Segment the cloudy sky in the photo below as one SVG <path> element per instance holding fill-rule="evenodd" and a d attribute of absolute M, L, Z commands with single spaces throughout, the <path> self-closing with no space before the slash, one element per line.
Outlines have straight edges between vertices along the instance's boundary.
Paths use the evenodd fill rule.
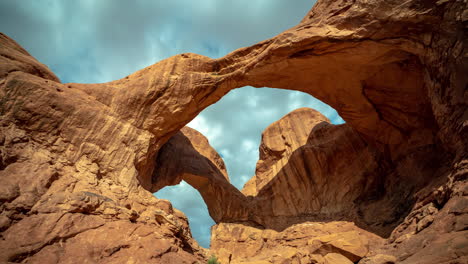
<path fill-rule="evenodd" d="M 297 24 L 309 10 L 315 1 L 310 0 L 152 0 L 125 1 L 121 0 L 1 0 L 0 5 L 0 30 L 14 39 L 40 61 L 50 67 L 64 83 L 69 82 L 94 83 L 115 80 L 163 59 L 180 53 L 191 52 L 215 58 L 221 57 L 231 51 L 269 38 Z M 319 110 L 335 123 L 343 122 L 334 110 L 307 94 L 276 89 L 244 87 L 231 92 L 214 105 L 206 109 L 189 124 L 207 137 L 212 146 L 222 155 L 232 182 L 239 190 L 254 173 L 261 133 L 267 126 L 294 109 L 306 106 Z M 194 237 L 205 247 L 209 246 L 210 227 L 213 223 L 199 194 L 187 184 L 183 183 L 177 186 L 164 188 L 155 195 L 160 198 L 168 199 L 188 216 Z"/>

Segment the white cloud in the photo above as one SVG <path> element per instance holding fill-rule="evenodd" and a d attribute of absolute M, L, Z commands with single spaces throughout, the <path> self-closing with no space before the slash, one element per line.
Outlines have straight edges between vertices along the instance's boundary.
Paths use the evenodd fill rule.
<path fill-rule="evenodd" d="M 258 148 L 258 144 L 257 146 L 254 141 L 249 139 L 246 139 L 242 140 L 242 141 L 241 145 L 245 152 L 250 152 L 254 150 L 254 148 Z"/>

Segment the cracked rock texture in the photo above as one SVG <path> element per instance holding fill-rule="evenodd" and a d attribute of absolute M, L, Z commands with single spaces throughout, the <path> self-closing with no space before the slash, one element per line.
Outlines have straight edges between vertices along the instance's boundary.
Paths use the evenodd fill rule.
<path fill-rule="evenodd" d="M 212 250 L 225 258 L 224 262 L 240 263 L 252 260 L 261 263 L 467 263 L 467 209 L 468 139 L 467 44 L 468 2 L 461 0 L 426 1 L 366 0 L 319 0 L 300 24 L 271 39 L 234 51 L 222 58 L 214 59 L 194 54 L 182 54 L 164 60 L 119 80 L 100 84 L 62 84 L 47 67 L 38 62 L 8 36 L 0 36 L 0 262 L 48 263 L 193 263 L 206 261 L 206 253 L 191 237 L 186 217 L 166 201 L 155 198 L 150 192 L 184 179 L 197 188 L 208 204 L 210 213 L 219 225 L 213 227 Z M 340 126 L 331 125 L 319 115 L 297 121 L 294 116 L 311 110 L 297 110 L 265 131 L 256 175 L 241 193 L 230 185 L 222 162 L 199 133 L 183 127 L 205 108 L 233 89 L 246 86 L 282 88 L 307 92 L 335 108 L 347 123 Z M 284 249 L 284 254 L 274 255 L 275 248 Z M 169 157 L 176 157 L 179 162 L 171 164 Z M 320 230 L 311 229 L 309 225 L 321 225 Z"/>

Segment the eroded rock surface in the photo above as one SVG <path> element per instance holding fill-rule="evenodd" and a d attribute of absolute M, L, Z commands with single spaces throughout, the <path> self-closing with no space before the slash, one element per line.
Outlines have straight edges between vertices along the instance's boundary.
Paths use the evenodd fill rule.
<path fill-rule="evenodd" d="M 135 170 L 134 166 L 122 169 L 120 179 L 111 177 L 113 169 L 135 156 L 135 145 L 141 144 L 142 138 L 149 139 L 145 134 L 138 134 L 137 129 L 117 118 L 101 103 L 82 92 L 60 83 L 53 73 L 35 60 L 12 40 L 0 34 L 0 78 L 0 178 L 2 182 L 0 189 L 0 262 L 5 263 L 192 263 L 205 260 L 205 251 L 192 239 L 187 219 L 183 213 L 173 208 L 168 201 L 156 199 L 151 193 L 134 183 L 138 180 L 129 178 Z M 97 159 L 93 151 L 107 153 L 106 161 Z M 137 140 L 127 145 L 124 139 L 128 137 Z M 113 143 L 108 142 L 105 148 L 101 140 L 106 137 Z M 101 130 L 100 135 L 95 131 L 91 127 Z M 107 161 L 108 167 L 101 165 Z"/>
<path fill-rule="evenodd" d="M 346 124 L 337 126 L 333 125 L 321 114 L 313 109 L 301 108 L 290 113 L 271 125 L 263 132 L 260 148 L 260 159 L 257 164 L 256 175 L 251 179 L 257 184 L 247 183 L 243 191 L 249 193 L 249 189 L 255 189 L 256 193 L 251 199 L 254 204 L 255 212 L 261 219 L 259 223 L 266 227 L 281 230 L 295 223 L 311 221 L 347 220 L 362 223 L 368 228 L 373 229 L 368 225 L 382 225 L 383 221 L 377 217 L 378 212 L 374 211 L 372 217 L 369 214 L 369 223 L 364 224 L 364 219 L 367 215 L 360 213 L 358 199 L 361 203 L 371 198 L 380 201 L 379 197 L 375 197 L 376 188 L 383 188 L 383 182 L 379 182 L 383 172 L 379 163 L 379 153 L 365 142 L 358 133 Z M 392 214 L 392 207 L 386 207 L 387 214 Z M 396 221 L 387 217 L 384 221 L 391 222 Z M 374 228 L 373 232 L 382 231 Z"/>
<path fill-rule="evenodd" d="M 209 144 L 207 139 L 200 133 L 190 127 L 185 127 L 169 140 L 159 151 L 153 178 L 152 192 L 155 192 L 165 186 L 178 184 L 182 179 L 199 191 L 208 207 L 211 217 L 217 222 L 229 221 L 234 219 L 241 220 L 248 220 L 250 210 L 248 199 L 230 183 L 223 160 L 218 154 Z"/>
<path fill-rule="evenodd" d="M 267 184 L 268 184 L 287 163 L 289 159 L 297 149 L 305 145 L 309 137 L 310 132 L 315 126 L 330 123 L 327 118 L 313 109 L 304 108 L 295 110 L 279 120 L 270 125 L 262 134 L 261 144 L 259 149 L 260 156 L 256 166 L 256 173 L 245 186 L 242 191 L 244 194 L 254 196 Z"/>
<path fill-rule="evenodd" d="M 156 199 L 149 191 L 160 184 L 154 174 L 161 147 L 201 111 L 235 88 L 246 86 L 282 88 L 307 92 L 334 107 L 348 124 L 341 126 L 326 126 L 317 130 L 307 151 L 291 146 L 285 147 L 292 168 L 305 168 L 309 165 L 292 163 L 303 160 L 314 161 L 314 157 L 324 157 L 333 152 L 347 156 L 341 152 L 357 145 L 357 169 L 368 171 L 368 175 L 346 175 L 347 180 L 365 179 L 370 185 L 361 182 L 344 195 L 319 189 L 330 184 L 305 184 L 318 198 L 304 201 L 276 189 L 291 180 L 313 177 L 317 180 L 338 179 L 347 173 L 342 167 L 327 168 L 326 163 L 313 165 L 315 173 L 276 173 L 285 161 L 280 158 L 261 158 L 272 164 L 273 174 L 266 168 L 260 168 L 249 194 L 273 199 L 263 210 L 255 198 L 246 205 L 254 207 L 248 213 L 215 209 L 226 202 L 220 199 L 211 206 L 210 213 L 223 221 L 274 227 L 280 232 L 295 222 L 293 215 L 319 210 L 313 219 L 327 215 L 335 220 L 340 212 L 345 212 L 342 220 L 355 220 L 358 226 L 384 234 L 392 233 L 380 249 L 367 254 L 361 261 L 380 261 L 378 255 L 393 256 L 401 263 L 445 263 L 466 261 L 466 177 L 468 173 L 467 71 L 466 44 L 467 2 L 458 0 L 444 1 L 338 1 L 320 0 L 298 25 L 271 39 L 235 51 L 220 59 L 214 59 L 194 54 L 183 54 L 169 58 L 116 81 L 100 84 L 61 84 L 56 76 L 5 35 L 0 35 L 0 195 L 0 261 L 44 263 L 103 262 L 192 263 L 204 259 L 204 253 L 191 238 L 186 218 L 166 201 Z M 188 176 L 194 185 L 212 186 L 213 196 L 230 188 L 217 160 L 211 160 L 214 166 L 194 168 L 175 175 L 176 181 L 159 176 L 169 184 Z M 333 136 L 345 135 L 347 144 L 322 150 L 312 147 Z M 345 261 L 341 253 L 331 252 L 321 256 L 325 262 Z M 280 202 L 279 197 L 302 202 L 286 207 L 291 201 Z M 198 178 L 205 170 L 216 173 Z M 216 187 L 213 182 L 224 182 L 223 188 Z M 309 219 L 300 214 L 299 222 Z M 198 152 L 211 159 L 211 154 Z M 326 203 L 328 198 L 339 203 Z"/>
<path fill-rule="evenodd" d="M 271 263 L 355 263 L 367 255 L 370 251 L 383 243 L 383 239 L 371 233 L 365 231 L 348 222 L 335 221 L 330 223 L 316 222 L 307 222 L 291 226 L 281 232 L 269 229 L 261 229 L 246 225 L 227 223 L 218 224 L 212 228 L 212 248 L 216 249 L 217 255 L 222 263 Z M 346 262 L 332 261 L 332 259 L 342 259 Z"/>
<path fill-rule="evenodd" d="M 466 182 L 455 179 L 467 172 L 435 177 L 430 174 L 424 174 L 429 180 L 418 182 L 407 181 L 403 187 L 397 179 L 401 179 L 398 167 L 389 166 L 378 150 L 370 146 L 348 125 L 332 125 L 319 113 L 312 109 L 302 108 L 290 113 L 271 125 L 264 131 L 260 148 L 260 160 L 257 164 L 256 174 L 245 186 L 243 192 L 249 194 L 252 220 L 256 224 L 242 223 L 218 224 L 212 228 L 211 250 L 226 263 L 282 263 L 287 260 L 293 263 L 355 263 L 431 263 L 443 263 L 447 261 L 463 261 L 467 251 L 466 214 L 457 211 L 466 209 Z M 321 238 L 324 231 L 337 239 L 346 239 L 349 225 L 353 226 L 354 236 L 365 238 L 370 230 L 373 234 L 372 247 L 365 245 L 365 253 L 351 257 L 343 249 L 328 245 L 317 254 L 306 241 L 311 238 Z M 331 222 L 315 230 L 310 226 L 321 225 L 324 220 Z M 356 242 L 346 241 L 344 245 L 360 245 Z M 290 125 L 300 121 L 304 125 Z M 326 232 L 331 225 L 335 230 Z M 308 234 L 301 238 L 296 234 Z M 265 166 L 265 161 L 270 162 L 269 166 Z M 335 222 L 344 219 L 348 222 Z M 270 239 L 272 233 L 276 239 Z"/>

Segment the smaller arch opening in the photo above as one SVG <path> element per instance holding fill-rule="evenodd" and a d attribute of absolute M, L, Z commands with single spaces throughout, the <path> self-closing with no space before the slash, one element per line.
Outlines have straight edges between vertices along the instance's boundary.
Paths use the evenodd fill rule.
<path fill-rule="evenodd" d="M 173 207 L 183 212 L 187 217 L 192 235 L 199 244 L 201 246 L 208 249 L 210 245 L 210 227 L 215 224 L 215 223 L 208 213 L 208 209 L 199 192 L 184 181 L 181 181 L 180 184 L 172 186 L 167 186 L 153 194 L 158 198 L 168 200 L 172 203 Z"/>

